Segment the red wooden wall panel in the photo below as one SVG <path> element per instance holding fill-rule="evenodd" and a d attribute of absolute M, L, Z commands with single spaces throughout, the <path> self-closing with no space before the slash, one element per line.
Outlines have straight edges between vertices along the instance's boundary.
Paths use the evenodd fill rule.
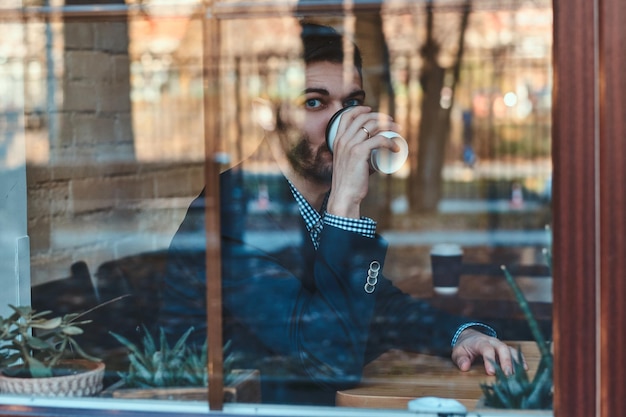
<path fill-rule="evenodd" d="M 555 362 L 555 416 L 610 416 L 623 415 L 626 405 L 626 359 L 624 326 L 626 322 L 626 222 L 625 211 L 626 189 L 626 43 L 626 3 L 622 0 L 554 0 L 554 104 L 553 149 L 555 202 L 554 207 L 554 271 L 556 279 L 554 284 Z"/>
<path fill-rule="evenodd" d="M 596 200 L 596 130 L 597 100 L 595 47 L 594 0 L 554 0 L 554 49 L 553 134 L 554 203 L 553 207 L 554 259 L 554 275 L 553 298 L 554 302 L 555 384 L 555 415 L 559 417 L 594 416 L 596 408 L 595 390 L 596 382 L 596 279 L 597 221 Z"/>
<path fill-rule="evenodd" d="M 601 254 L 600 297 L 600 360 L 599 393 L 600 415 L 605 416 L 623 415 L 626 408 L 626 353 L 624 349 L 626 338 L 626 258 L 625 254 L 626 232 L 626 214 L 624 210 L 626 197 L 626 33 L 624 26 L 626 15 L 626 3 L 622 0 L 603 0 L 599 2 L 598 14 L 599 46 L 598 50 L 599 76 L 599 128 L 600 242 Z"/>

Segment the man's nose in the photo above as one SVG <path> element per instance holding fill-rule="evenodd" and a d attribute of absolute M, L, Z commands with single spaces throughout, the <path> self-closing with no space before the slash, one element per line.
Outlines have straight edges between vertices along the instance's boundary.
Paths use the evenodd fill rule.
<path fill-rule="evenodd" d="M 332 117 L 338 112 L 344 108 L 343 104 L 341 103 L 334 103 L 329 106 L 329 111 L 328 119 L 328 123 Z"/>
<path fill-rule="evenodd" d="M 339 101 L 332 101 L 330 106 L 332 110 L 332 114 L 334 114 L 340 110 L 344 108 L 344 106 L 343 102 Z"/>

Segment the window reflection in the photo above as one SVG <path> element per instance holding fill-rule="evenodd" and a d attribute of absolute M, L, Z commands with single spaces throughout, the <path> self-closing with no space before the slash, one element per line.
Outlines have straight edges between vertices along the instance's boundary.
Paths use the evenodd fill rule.
<path fill-rule="evenodd" d="M 93 19 L 66 22 L 33 18 L 24 25 L 28 59 L 6 57 L 20 69 L 3 64 L 3 83 L 15 76 L 23 77 L 28 197 L 28 232 L 31 238 L 31 279 L 34 303 L 51 302 L 49 297 L 38 298 L 45 286 L 57 281 L 65 297 L 51 304 L 54 309 L 73 312 L 126 293 L 130 296 L 93 313 L 95 333 L 87 345 L 107 358 L 112 383 L 118 370 L 127 366 L 119 345 L 109 334 L 111 317 L 116 317 L 117 330 L 139 344 L 144 334 L 141 323 L 156 331 L 156 312 L 166 260 L 165 253 L 190 204 L 203 188 L 205 129 L 203 101 L 201 21 L 188 9 L 163 12 L 157 7 L 130 13 L 128 21 Z M 430 81 L 425 80 L 428 11 L 420 6 L 405 8 L 384 7 L 380 22 L 367 14 L 351 19 L 323 18 L 363 42 L 368 105 L 394 116 L 415 157 L 391 177 L 374 174 L 362 213 L 379 221 L 378 232 L 390 243 L 383 273 L 401 289 L 450 312 L 476 318 L 493 325 L 504 340 L 530 340 L 528 329 L 502 276 L 478 272 L 462 275 L 456 297 L 438 296 L 433 290 L 429 250 L 437 243 L 460 244 L 466 264 L 519 266 L 543 264 L 542 250 L 551 243 L 544 226 L 550 223 L 550 90 L 551 11 L 547 3 L 500 10 L 479 7 L 470 14 L 458 78 L 453 75 L 462 18 L 460 7 L 433 10 L 433 36 L 438 48 Z M 261 144 L 263 133 L 253 99 L 282 97 L 301 82 L 297 20 L 289 17 L 222 21 L 222 52 L 220 58 L 220 145 L 229 157 L 225 170 L 245 161 L 250 170 L 228 179 L 227 190 L 238 189 L 237 199 L 222 216 L 225 223 L 233 220 L 235 235 L 245 214 L 249 244 L 296 261 L 288 252 L 303 239 L 297 226 L 299 212 L 288 189 L 282 189 L 276 172 L 268 169 L 271 151 Z M 546 332 L 551 328 L 551 279 L 520 276 L 519 280 Z M 435 161 L 420 139 L 429 128 L 444 142 L 436 181 L 417 168 Z M 381 24 L 389 60 L 378 56 L 381 45 L 362 36 L 363 24 Z M 253 365 L 262 371 L 291 372 L 292 363 L 268 352 L 266 362 Z M 5 138 L 12 136 L 15 111 L 8 102 L 3 104 Z M 87 266 L 86 287 L 74 288 L 75 270 Z M 270 235 L 264 221 L 272 218 L 286 229 Z M 434 117 L 449 117 L 449 122 L 433 130 Z M 195 246 L 203 236 L 190 236 L 188 244 Z M 258 315 L 259 326 L 268 325 L 264 316 Z M 387 348 L 382 345 L 371 351 L 378 354 Z M 299 400 L 292 394 L 281 403 Z M 233 318 L 226 326 L 239 326 Z"/>

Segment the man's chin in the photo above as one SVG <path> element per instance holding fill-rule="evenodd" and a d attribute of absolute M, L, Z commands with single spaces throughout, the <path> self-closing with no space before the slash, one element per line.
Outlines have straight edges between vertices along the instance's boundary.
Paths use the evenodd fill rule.
<path fill-rule="evenodd" d="M 316 171 L 319 181 L 330 185 L 332 179 L 333 165 L 332 158 L 332 154 L 329 158 L 319 158 Z"/>
<path fill-rule="evenodd" d="M 303 172 L 303 176 L 307 179 L 315 182 L 322 185 L 326 185 L 330 186 L 332 179 L 332 170 L 321 170 L 318 169 L 314 170 L 308 170 Z"/>

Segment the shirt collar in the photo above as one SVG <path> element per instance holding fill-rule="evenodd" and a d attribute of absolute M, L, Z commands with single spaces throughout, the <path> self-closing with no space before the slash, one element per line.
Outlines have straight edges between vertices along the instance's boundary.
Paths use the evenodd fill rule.
<path fill-rule="evenodd" d="M 325 213 L 329 195 L 329 192 L 325 195 L 320 212 L 316 211 L 304 197 L 291 182 L 292 181 L 287 180 L 289 184 L 290 189 L 295 200 L 298 206 L 300 212 L 305 222 L 308 231 L 310 231 L 319 224 L 320 224 L 322 219 L 322 215 Z"/>

